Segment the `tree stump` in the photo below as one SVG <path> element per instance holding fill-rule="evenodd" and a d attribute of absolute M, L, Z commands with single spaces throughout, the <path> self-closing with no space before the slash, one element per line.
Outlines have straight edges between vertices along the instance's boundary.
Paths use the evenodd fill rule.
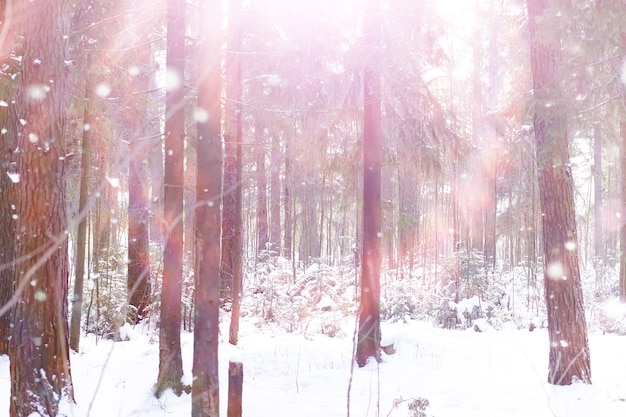
<path fill-rule="evenodd" d="M 229 363 L 229 375 L 228 400 L 227 417 L 242 417 L 242 396 L 243 374 L 243 364 L 240 362 L 231 360 Z"/>

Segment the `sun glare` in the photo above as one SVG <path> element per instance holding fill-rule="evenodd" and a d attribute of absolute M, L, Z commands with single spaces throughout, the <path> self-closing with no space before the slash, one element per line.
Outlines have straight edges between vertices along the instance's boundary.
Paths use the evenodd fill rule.
<path fill-rule="evenodd" d="M 471 48 L 467 47 L 473 44 L 478 33 L 476 25 L 476 12 L 477 2 L 469 0 L 435 0 L 433 2 L 435 9 L 446 24 L 445 47 L 450 55 L 454 59 L 455 65 L 451 70 L 450 76 L 455 80 L 460 81 L 464 81 L 471 78 L 473 69 L 473 61 Z"/>
<path fill-rule="evenodd" d="M 449 19 L 452 25 L 460 27 L 467 27 L 472 25 L 474 19 L 475 9 L 477 6 L 477 2 L 469 0 L 434 0 L 435 9 L 439 10 L 443 18 Z"/>

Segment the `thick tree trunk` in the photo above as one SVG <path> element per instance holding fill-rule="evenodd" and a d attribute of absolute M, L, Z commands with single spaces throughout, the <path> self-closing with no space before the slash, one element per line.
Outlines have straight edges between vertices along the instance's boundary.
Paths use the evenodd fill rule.
<path fill-rule="evenodd" d="M 0 314 L 0 355 L 9 353 L 10 327 L 10 315 L 9 302 L 13 294 L 14 272 L 13 263 L 15 236 L 15 221 L 11 216 L 16 213 L 11 206 L 14 199 L 11 194 L 13 193 L 13 187 L 8 175 L 0 175 L 0 194 L 3 196 L 0 199 L 0 308 L 7 311 Z M 2 151 L 2 159 L 1 166 L 3 172 L 11 172 L 9 169 L 10 154 L 4 149 L 12 149 L 2 141 L 0 144 Z M 4 116 L 0 114 L 0 125 L 6 126 Z"/>
<path fill-rule="evenodd" d="M 364 34 L 366 47 L 370 49 L 364 71 L 364 101 L 363 150 L 364 154 L 363 177 L 363 234 L 361 288 L 361 293 L 356 361 L 359 366 L 364 366 L 371 356 L 377 361 L 381 361 L 380 344 L 381 337 L 380 322 L 380 278 L 381 256 L 381 181 L 382 139 L 380 122 L 381 108 L 381 96 L 380 75 L 375 63 L 380 37 L 380 25 L 379 21 L 380 5 L 379 0 L 366 0 L 364 6 Z"/>
<path fill-rule="evenodd" d="M 194 339 L 192 402 L 192 417 L 219 417 L 218 345 L 219 331 L 220 242 L 221 234 L 222 153 L 221 132 L 221 107 L 220 103 L 221 85 L 220 47 L 222 42 L 221 37 L 221 2 L 217 0 L 200 0 L 199 5 L 200 25 L 200 36 L 198 46 L 198 55 L 204 62 L 197 67 L 204 69 L 198 76 L 198 107 L 206 112 L 208 117 L 197 121 L 198 136 L 197 153 L 198 166 L 204 167 L 197 170 L 196 199 L 196 251 Z"/>
<path fill-rule="evenodd" d="M 544 275 L 549 334 L 549 367 L 548 382 L 558 385 L 568 385 L 577 380 L 587 383 L 591 383 L 590 355 L 588 346 L 586 321 L 584 313 L 582 289 L 580 280 L 573 183 L 569 160 L 566 118 L 566 110 L 560 95 L 561 59 L 559 46 L 540 41 L 550 21 L 545 13 L 548 8 L 548 0 L 528 0 L 529 25 L 531 37 L 531 65 L 535 103 L 534 126 L 536 145 L 544 250 Z"/>
<path fill-rule="evenodd" d="M 166 65 L 169 76 L 179 81 L 169 86 L 166 93 L 165 144 L 166 154 L 164 175 L 164 218 L 167 232 L 163 258 L 163 277 L 161 297 L 161 321 L 159 337 L 159 372 L 156 391 L 158 397 L 165 389 L 172 388 L 179 396 L 182 392 L 182 380 L 183 373 L 180 335 L 182 303 L 183 245 L 183 223 L 184 157 L 185 127 L 184 94 L 185 50 L 185 0 L 167 0 L 167 40 Z"/>
<path fill-rule="evenodd" d="M 15 258 L 23 260 L 15 270 L 16 294 L 17 301 L 12 314 L 12 337 L 10 343 L 10 367 L 11 389 L 10 416 L 25 417 L 34 413 L 47 417 L 56 417 L 62 397 L 73 399 L 73 392 L 69 358 L 69 342 L 67 298 L 68 294 L 68 259 L 65 184 L 66 149 L 65 145 L 66 113 L 68 107 L 67 78 L 63 55 L 68 14 L 67 4 L 61 0 L 22 2 L 17 15 L 30 17 L 19 22 L 24 39 L 21 66 L 21 80 L 14 105 L 16 118 L 8 125 L 17 133 L 17 171 L 20 181 L 14 185 L 16 212 Z M 33 95 L 33 86 L 40 86 L 39 94 Z"/>
<path fill-rule="evenodd" d="M 0 172 L 7 174 L 0 175 L 0 221 L 0 310 L 5 311 L 0 313 L 0 355 L 9 353 L 10 327 L 10 315 L 9 302 L 13 294 L 14 274 L 13 262 L 14 258 L 15 230 L 15 208 L 14 203 L 15 199 L 13 195 L 14 187 L 11 178 L 17 178 L 8 174 L 15 174 L 15 167 L 12 163 L 11 151 L 16 148 L 16 135 L 2 134 L 0 138 Z M 8 82 L 0 79 L 0 97 L 12 97 L 11 87 Z M 0 126 L 9 126 L 9 108 L 0 106 Z"/>

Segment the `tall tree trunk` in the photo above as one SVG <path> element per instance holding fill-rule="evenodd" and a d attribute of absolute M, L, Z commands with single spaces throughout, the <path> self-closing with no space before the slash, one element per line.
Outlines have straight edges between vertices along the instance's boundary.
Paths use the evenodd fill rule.
<path fill-rule="evenodd" d="M 164 174 L 164 218 L 167 229 L 166 240 L 163 256 L 163 275 L 161 297 L 161 320 L 159 338 L 159 372 L 156 391 L 158 397 L 167 389 L 171 387 L 178 396 L 183 392 L 181 380 L 183 375 L 180 335 L 182 302 L 183 246 L 183 212 L 184 166 L 185 118 L 184 80 L 185 64 L 185 0 L 167 0 L 167 35 L 166 68 L 169 78 L 176 81 L 170 84 L 166 91 L 165 144 L 166 154 Z"/>
<path fill-rule="evenodd" d="M 12 150 L 16 148 L 16 135 L 0 134 L 0 171 L 5 175 L 0 175 L 0 224 L 0 309 L 5 311 L 0 313 L 0 355 L 9 353 L 10 327 L 10 302 L 13 292 L 14 267 L 15 221 L 14 188 L 11 178 L 17 180 L 14 163 L 12 165 Z M 12 87 L 7 79 L 0 79 L 0 96 L 5 98 L 13 96 Z M 0 106 L 0 126 L 9 126 L 9 108 Z M 0 20 L 6 22 L 5 17 L 0 6 Z"/>
<path fill-rule="evenodd" d="M 269 232 L 267 206 L 267 186 L 265 160 L 265 128 L 259 120 L 255 120 L 255 144 L 257 199 L 257 255 L 266 250 L 269 239 Z"/>
<path fill-rule="evenodd" d="M 620 180 L 621 210 L 623 214 L 626 209 L 626 115 L 622 113 L 620 123 L 620 174 Z M 619 297 L 622 303 L 626 303 L 626 222 L 622 219 L 619 235 L 619 245 L 620 249 L 619 256 Z M 622 47 L 626 49 L 626 31 L 620 32 Z M 626 105 L 626 89 L 622 88 L 622 102 Z"/>
<path fill-rule="evenodd" d="M 123 56 L 123 69 L 118 69 L 124 78 L 120 88 L 126 87 L 127 91 L 123 92 L 124 97 L 121 117 L 124 135 L 128 135 L 130 152 L 128 174 L 128 268 L 127 285 L 129 309 L 128 320 L 132 323 L 137 323 L 147 315 L 151 300 L 151 278 L 149 244 L 149 210 L 150 206 L 148 195 L 149 186 L 147 161 L 151 141 L 149 136 L 150 132 L 149 98 L 143 93 L 149 89 L 154 72 L 151 44 L 146 44 L 144 39 L 149 39 L 148 26 L 137 24 L 144 18 L 132 13 L 127 22 L 132 26 L 128 33 L 133 38 L 138 40 L 139 45 Z M 129 73 L 124 68 L 136 68 L 136 73 Z M 113 224 L 114 230 L 123 225 L 118 222 Z M 120 42 L 127 42 L 128 38 L 118 38 Z"/>
<path fill-rule="evenodd" d="M 544 275 L 549 334 L 549 367 L 548 382 L 558 385 L 568 385 L 577 380 L 587 383 L 591 383 L 590 355 L 588 346 L 586 321 L 584 313 L 582 289 L 580 280 L 573 183 L 569 160 L 566 113 L 560 93 L 561 61 L 560 46 L 542 41 L 549 29 L 548 0 L 528 0 L 529 27 L 531 38 L 531 67 L 535 102 L 534 127 L 535 134 L 544 249 Z"/>
<path fill-rule="evenodd" d="M 363 237 L 361 279 L 361 293 L 356 361 L 359 366 L 364 366 L 371 357 L 380 362 L 380 342 L 381 338 L 380 323 L 380 278 L 381 256 L 381 181 L 382 139 L 380 122 L 381 110 L 381 97 L 380 74 L 376 64 L 380 41 L 380 24 L 379 20 L 380 8 L 379 0 L 365 0 L 363 29 L 365 44 L 368 49 L 364 71 L 364 95 L 363 148 L 364 155 L 363 176 Z"/>
<path fill-rule="evenodd" d="M 0 355 L 9 353 L 10 327 L 10 314 L 9 303 L 13 294 L 14 266 L 13 268 L 14 254 L 15 232 L 15 221 L 12 217 L 15 213 L 11 206 L 15 200 L 11 194 L 13 193 L 13 187 L 8 175 L 0 175 L 0 194 L 3 196 L 0 199 L 0 308 L 7 311 L 0 313 Z M 10 153 L 4 150 L 15 149 L 15 147 L 4 146 L 5 134 L 0 136 L 1 161 L 2 172 L 11 172 L 10 167 Z M 6 118 L 0 114 L 0 125 L 6 125 L 4 122 Z"/>
<path fill-rule="evenodd" d="M 292 210 L 291 184 L 292 178 L 292 149 L 291 138 L 287 136 L 285 139 L 284 175 L 283 186 L 283 199 L 284 221 L 284 225 L 283 229 L 284 233 L 284 247 L 283 256 L 288 259 L 292 259 L 294 255 L 292 221 L 293 223 Z"/>
<path fill-rule="evenodd" d="M 134 97 L 126 109 L 126 126 L 131 128 L 129 141 L 130 151 L 128 182 L 128 271 L 127 284 L 129 305 L 133 307 L 134 311 L 129 312 L 129 320 L 135 324 L 146 316 L 150 301 L 151 286 L 150 271 L 149 240 L 149 214 L 147 160 L 149 141 L 144 137 L 144 127 L 149 123 L 145 103 L 135 101 Z M 150 49 L 142 46 L 137 54 L 133 63 L 138 68 L 142 68 L 142 73 L 136 76 L 136 80 L 132 83 L 136 92 L 148 90 L 150 74 L 146 72 L 146 65 L 143 65 L 147 60 Z"/>
<path fill-rule="evenodd" d="M 148 153 L 148 159 L 150 183 L 150 223 L 149 227 L 150 241 L 151 246 L 158 248 L 159 251 L 164 250 L 164 244 L 165 238 L 164 233 L 165 229 L 164 214 L 164 163 L 163 138 L 161 134 L 160 117 L 156 126 L 154 122 L 151 123 L 151 128 L 157 136 L 151 143 Z M 151 114 L 158 114 L 160 105 L 156 104 L 152 104 L 153 109 Z M 155 76 L 151 81 L 151 90 L 157 88 Z M 154 60 L 154 53 L 152 55 Z"/>
<path fill-rule="evenodd" d="M 230 281 L 232 298 L 229 334 L 229 343 L 236 345 L 238 341 L 239 320 L 243 283 L 243 255 L 242 234 L 243 230 L 242 193 L 242 175 L 243 163 L 242 142 L 243 138 L 242 129 L 241 86 L 241 63 L 239 55 L 242 45 L 242 29 L 240 13 L 241 9 L 240 0 L 231 0 L 229 4 L 232 9 L 229 31 L 229 48 L 230 54 L 226 60 L 227 89 L 226 94 L 228 100 L 225 109 L 225 147 L 224 178 L 222 248 L 222 274 L 230 274 L 225 278 Z M 227 220 L 227 216 L 232 217 Z"/>
<path fill-rule="evenodd" d="M 308 266 L 314 259 L 320 258 L 320 247 L 319 230 L 317 220 L 317 198 L 318 191 L 317 184 L 312 180 L 304 180 L 300 192 L 301 197 L 300 202 L 302 208 L 300 217 L 301 221 L 301 231 L 299 242 L 299 260 Z"/>
<path fill-rule="evenodd" d="M 221 92 L 221 58 L 220 53 L 221 41 L 221 2 L 217 0 L 200 0 L 199 5 L 200 24 L 200 36 L 198 46 L 198 56 L 205 61 L 197 67 L 205 69 L 198 74 L 198 108 L 206 112 L 207 116 L 197 121 L 198 132 L 197 157 L 198 165 L 204 168 L 197 170 L 196 199 L 196 252 L 194 338 L 192 401 L 192 417 L 219 417 L 219 405 L 218 354 L 221 217 L 222 167 L 221 120 L 220 96 Z"/>
<path fill-rule="evenodd" d="M 81 328 L 80 330 L 82 312 L 84 280 L 87 243 L 87 227 L 89 220 L 89 182 L 91 162 L 91 135 L 92 115 L 90 107 L 92 105 L 89 99 L 92 86 L 89 80 L 86 83 L 86 88 L 82 134 L 81 177 L 80 182 L 78 214 L 79 218 L 76 240 L 76 259 L 74 289 L 72 304 L 72 311 L 70 329 L 70 348 L 78 353 L 79 348 Z"/>
<path fill-rule="evenodd" d="M 603 238 L 602 215 L 602 144 L 600 123 L 594 125 L 593 136 L 594 145 L 593 158 L 594 158 L 593 169 L 594 199 L 594 262 L 596 273 L 596 279 L 597 285 L 601 286 L 603 279 L 604 248 Z"/>
<path fill-rule="evenodd" d="M 620 228 L 619 251 L 619 297 L 622 302 L 626 304 L 626 222 L 622 220 L 622 224 Z M 620 163 L 621 173 L 620 184 L 622 213 L 626 207 L 626 116 L 622 116 L 619 127 L 620 127 L 620 136 L 621 140 L 620 149 Z M 623 95 L 623 100 L 626 104 L 626 91 Z"/>
<path fill-rule="evenodd" d="M 272 136 L 271 150 L 270 181 L 270 232 L 271 250 L 280 256 L 282 251 L 281 242 L 281 202 L 280 175 L 281 161 L 280 142 L 278 133 Z"/>
<path fill-rule="evenodd" d="M 10 343 L 10 358 L 11 397 L 18 400 L 10 402 L 10 416 L 21 417 L 35 414 L 47 417 L 57 416 L 62 398 L 74 399 L 70 369 L 67 295 L 68 297 L 68 258 L 65 186 L 66 148 L 66 111 L 68 107 L 68 85 L 64 58 L 66 27 L 69 8 L 64 0 L 47 0 L 20 3 L 17 16 L 29 16 L 18 23 L 24 39 L 21 66 L 21 79 L 13 106 L 15 117 L 9 125 L 17 132 L 17 172 L 20 178 L 16 186 L 16 213 L 15 258 L 23 261 L 15 268 L 16 302 L 12 316 L 12 337 Z M 39 94 L 33 95 L 33 86 L 40 86 Z"/>

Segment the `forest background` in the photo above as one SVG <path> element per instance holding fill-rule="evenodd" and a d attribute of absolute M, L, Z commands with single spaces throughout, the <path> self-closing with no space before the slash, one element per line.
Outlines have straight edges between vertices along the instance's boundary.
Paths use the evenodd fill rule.
<path fill-rule="evenodd" d="M 626 130 L 623 105 L 624 5 L 618 2 L 572 1 L 547 9 L 542 24 L 550 29 L 530 38 L 526 3 L 512 0 L 416 2 L 401 0 L 385 1 L 379 14 L 380 42 L 373 50 L 363 40 L 363 6 L 356 2 L 293 2 L 273 0 L 227 4 L 222 21 L 218 5 L 206 16 L 207 2 L 112 2 L 77 1 L 65 3 L 69 37 L 60 39 L 68 96 L 65 116 L 63 158 L 63 201 L 69 222 L 59 228 L 68 232 L 71 322 L 67 332 L 73 349 L 78 350 L 81 331 L 117 339 L 123 323 L 152 319 L 174 340 L 181 329 L 193 330 L 196 282 L 198 224 L 221 231 L 220 306 L 223 311 L 258 317 L 293 332 L 308 332 L 314 325 L 330 337 L 338 334 L 342 318 L 356 314 L 363 241 L 363 67 L 374 62 L 381 81 L 381 242 L 383 265 L 380 277 L 382 320 L 427 319 L 445 328 L 538 327 L 546 325 L 543 246 L 537 172 L 542 163 L 536 153 L 530 51 L 533 41 L 558 47 L 561 60 L 558 108 L 566 122 L 575 199 L 577 242 L 586 312 L 590 328 L 623 333 L 626 329 L 621 306 L 609 300 L 625 295 L 623 246 L 626 235 L 622 218 Z M 39 144 L 39 136 L 17 134 L 11 127 L 30 121 L 12 110 L 23 90 L 29 98 L 46 97 L 46 83 L 27 84 L 23 64 L 29 45 L 4 24 L 2 50 L 0 120 L 3 149 L 2 201 L 5 226 L 24 218 L 9 189 L 27 181 L 13 146 L 20 137 Z M 9 305 L 13 295 L 16 226 L 3 228 L 3 250 L 2 305 Z M 198 159 L 204 125 L 223 133 L 223 173 L 206 159 Z M 221 224 L 197 218 L 204 182 L 222 189 Z M 221 94 L 222 123 L 216 126 L 202 92 Z M 163 361 L 157 389 L 185 389 L 169 372 Z M 34 300 L 51 301 L 46 285 L 40 294 L 37 284 L 30 295 Z M 7 3 L 2 4 L 3 22 L 16 13 Z M 3 315 L 3 334 L 8 336 L 9 314 Z M 222 38 L 222 42 L 203 44 L 202 40 Z M 229 335 L 236 344 L 236 322 Z M 204 77 L 208 67 L 217 78 Z"/>

